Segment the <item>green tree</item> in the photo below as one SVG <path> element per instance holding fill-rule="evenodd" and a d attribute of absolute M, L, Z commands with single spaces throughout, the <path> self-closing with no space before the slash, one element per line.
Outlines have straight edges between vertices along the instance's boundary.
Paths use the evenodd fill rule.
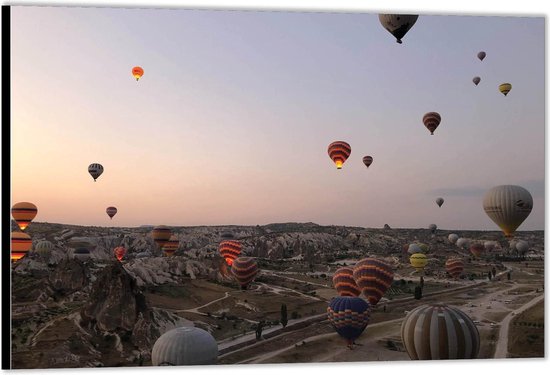
<path fill-rule="evenodd" d="M 281 307 L 281 317 L 280 321 L 284 329 L 286 326 L 288 322 L 287 308 L 286 304 L 282 304 Z"/>

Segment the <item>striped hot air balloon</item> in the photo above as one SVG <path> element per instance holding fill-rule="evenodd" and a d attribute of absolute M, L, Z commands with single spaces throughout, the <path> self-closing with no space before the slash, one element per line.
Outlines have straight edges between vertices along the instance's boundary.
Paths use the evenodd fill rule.
<path fill-rule="evenodd" d="M 154 241 L 160 249 L 162 249 L 164 245 L 168 242 L 172 234 L 172 232 L 170 228 L 164 225 L 158 225 L 160 226 L 155 227 L 151 233 L 152 237 Z"/>
<path fill-rule="evenodd" d="M 513 86 L 509 83 L 504 83 L 499 85 L 499 90 L 505 97 L 511 91 L 512 87 Z"/>
<path fill-rule="evenodd" d="M 477 258 L 482 254 L 485 249 L 484 245 L 480 243 L 474 243 L 472 244 L 471 245 L 469 251 Z"/>
<path fill-rule="evenodd" d="M 28 253 L 32 246 L 32 241 L 31 237 L 27 234 L 22 232 L 11 232 L 11 260 L 14 262 L 24 257 Z"/>
<path fill-rule="evenodd" d="M 412 266 L 419 272 L 421 272 L 427 264 L 428 262 L 426 255 L 425 255 L 421 253 L 414 253 L 416 254 L 411 255 L 409 259 Z"/>
<path fill-rule="evenodd" d="M 445 266 L 446 270 L 452 278 L 458 279 L 461 273 L 463 272 L 464 268 L 464 262 L 459 258 L 450 258 L 446 260 Z"/>
<path fill-rule="evenodd" d="M 140 66 L 136 66 L 132 68 L 132 74 L 136 80 L 137 81 L 143 76 L 144 72 L 143 68 L 140 67 Z"/>
<path fill-rule="evenodd" d="M 233 261 L 231 271 L 243 290 L 247 289 L 248 285 L 251 283 L 258 273 L 259 271 L 256 260 L 250 257 L 238 257 Z"/>
<path fill-rule="evenodd" d="M 170 330 L 161 335 L 154 344 L 151 353 L 151 361 L 153 366 L 178 366 L 201 365 L 212 365 L 217 363 L 218 353 L 218 345 L 215 338 L 211 334 L 204 330 L 196 327 L 179 327 Z"/>
<path fill-rule="evenodd" d="M 484 196 L 483 201 L 483 208 L 486 213 L 500 228 L 503 232 L 506 238 L 512 238 L 515 231 L 531 213 L 533 206 L 533 199 L 530 193 L 523 187 L 515 185 L 502 185 L 491 188 Z"/>
<path fill-rule="evenodd" d="M 363 162 L 366 166 L 367 168 L 372 164 L 373 160 L 372 156 L 367 156 L 363 157 Z"/>
<path fill-rule="evenodd" d="M 432 136 L 434 132 L 439 125 L 441 121 L 441 117 L 439 113 L 435 112 L 427 112 L 423 117 L 423 122 L 426 128 L 430 131 L 430 132 Z"/>
<path fill-rule="evenodd" d="M 332 281 L 335 288 L 340 296 L 347 296 L 356 297 L 361 294 L 361 289 L 357 285 L 353 277 L 353 269 L 349 267 L 341 267 L 335 271 Z"/>
<path fill-rule="evenodd" d="M 117 208 L 112 206 L 108 207 L 107 206 L 106 212 L 108 216 L 112 219 L 116 214 L 117 212 Z"/>
<path fill-rule="evenodd" d="M 343 165 L 350 155 L 351 153 L 351 148 L 349 144 L 343 141 L 336 141 L 331 143 L 328 147 L 328 155 L 336 165 L 337 169 L 341 169 Z"/>
<path fill-rule="evenodd" d="M 48 257 L 51 253 L 52 249 L 53 250 L 54 246 L 50 241 L 46 240 L 40 240 L 34 247 L 34 251 L 38 254 L 43 257 Z"/>
<path fill-rule="evenodd" d="M 122 260 L 125 255 L 127 251 L 125 247 L 121 246 L 119 246 L 114 249 L 114 254 L 118 261 L 122 261 Z"/>
<path fill-rule="evenodd" d="M 179 240 L 176 235 L 172 235 L 166 244 L 164 245 L 162 249 L 165 256 L 168 257 L 173 256 L 176 251 L 178 250 L 180 241 Z"/>
<path fill-rule="evenodd" d="M 76 248 L 73 252 L 73 257 L 78 260 L 84 262 L 89 259 L 91 255 L 89 249 L 85 247 L 78 247 L 80 248 Z"/>
<path fill-rule="evenodd" d="M 37 207 L 33 203 L 27 202 L 18 202 L 12 206 L 11 211 L 12 216 L 15 221 L 18 225 L 21 230 L 24 231 L 30 223 L 37 215 Z"/>
<path fill-rule="evenodd" d="M 228 265 L 231 266 L 234 260 L 240 255 L 242 247 L 240 241 L 236 240 L 227 240 L 220 242 L 218 250 L 220 254 L 225 260 Z"/>
<path fill-rule="evenodd" d="M 480 347 L 480 338 L 478 330 L 470 317 L 460 310 L 443 304 L 431 304 L 420 306 L 409 312 L 403 321 L 401 327 L 401 336 L 403 344 L 409 356 L 413 360 L 471 359 L 477 358 Z"/>
<path fill-rule="evenodd" d="M 394 273 L 391 266 L 388 264 L 376 258 L 365 258 L 358 262 L 353 269 L 353 276 L 357 284 L 372 306 L 375 306 L 382 297 L 387 289 L 392 285 Z"/>
<path fill-rule="evenodd" d="M 353 343 L 364 331 L 368 324 L 370 316 L 370 310 L 369 305 L 363 298 L 347 296 L 341 296 L 332 299 L 327 309 L 327 318 L 338 334 L 346 340 L 350 348 Z"/>
<path fill-rule="evenodd" d="M 104 169 L 102 165 L 98 163 L 94 163 L 89 165 L 88 170 L 89 174 L 93 177 L 94 181 L 95 182 L 98 177 L 103 173 Z"/>

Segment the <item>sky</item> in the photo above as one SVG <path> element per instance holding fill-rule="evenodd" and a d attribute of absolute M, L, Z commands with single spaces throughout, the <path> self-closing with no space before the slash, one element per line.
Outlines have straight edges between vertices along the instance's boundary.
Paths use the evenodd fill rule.
<path fill-rule="evenodd" d="M 11 142 L 11 202 L 30 201 L 39 207 L 35 221 L 99 226 L 266 224 L 276 222 L 313 222 L 324 225 L 424 228 L 433 222 L 443 229 L 499 230 L 482 210 L 483 193 L 495 185 L 509 184 L 525 186 L 534 198 L 534 209 L 519 230 L 544 230 L 545 116 L 545 19 L 541 17 L 438 16 L 422 15 L 400 44 L 382 27 L 375 13 L 192 10 L 38 7 L 12 7 L 11 32 Z M 336 139 L 350 143 L 352 151 L 342 170 L 337 170 L 328 156 L 326 147 Z M 431 110 L 441 114 L 442 122 L 432 137 L 424 126 L 421 117 Z M 90 163 L 102 163 L 104 172 L 95 183 L 86 170 Z M 505 98 L 498 90 L 498 84 L 509 81 L 514 88 Z M 130 74 L 136 64 L 146 71 L 138 83 Z M 107 206 L 115 206 L 119 211 L 111 221 L 105 212 Z M 375 160 L 368 170 L 361 159 L 368 154 Z M 488 54 L 482 62 L 475 56 L 482 50 Z M 441 196 L 446 200 L 440 209 L 434 200 Z M 478 87 L 471 82 L 474 76 L 482 77 Z"/>

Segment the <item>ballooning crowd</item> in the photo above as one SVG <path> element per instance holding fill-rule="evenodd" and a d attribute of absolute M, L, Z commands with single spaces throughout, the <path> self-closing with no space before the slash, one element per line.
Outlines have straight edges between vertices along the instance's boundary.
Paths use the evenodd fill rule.
<path fill-rule="evenodd" d="M 407 352 L 411 359 L 459 359 L 476 358 L 479 352 L 480 340 L 476 326 L 465 313 L 456 308 L 440 303 L 419 306 L 408 313 L 401 326 L 401 336 Z M 345 339 L 350 350 L 368 325 L 370 314 L 392 284 L 394 277 L 392 266 L 381 259 L 368 257 L 358 261 L 353 267 L 342 267 L 336 270 L 333 276 L 333 284 L 338 294 L 327 307 L 327 317 L 337 333 Z M 217 348 L 215 340 L 206 332 L 197 328 L 184 327 L 167 332 L 158 339 L 152 350 L 152 365 L 208 364 L 216 362 Z M 515 185 L 500 185 L 486 192 L 482 204 L 486 213 L 501 229 L 507 239 L 512 240 L 515 231 L 529 215 L 534 204 L 531 195 L 525 188 Z M 248 288 L 260 271 L 255 258 L 241 255 L 242 246 L 239 240 L 228 233 L 219 244 L 219 253 L 225 261 L 225 265 L 244 291 Z M 25 256 L 33 246 L 31 238 L 25 231 L 38 212 L 37 206 L 29 202 L 19 202 L 12 206 L 11 213 L 20 230 L 11 233 L 11 260 L 16 262 Z M 398 43 L 402 43 L 402 39 L 417 21 L 419 15 L 380 14 L 379 19 L 383 27 L 395 37 Z M 150 235 L 165 257 L 173 256 L 180 246 L 180 241 L 166 225 L 158 225 L 152 231 Z M 468 249 L 476 259 L 485 251 L 490 251 L 496 247 L 495 241 L 475 242 L 451 233 L 447 240 L 461 249 Z M 328 155 L 338 169 L 342 169 L 352 152 L 350 144 L 344 141 L 334 141 L 328 145 Z M 426 255 L 427 245 L 419 243 L 404 245 L 403 251 L 408 254 L 411 265 L 421 272 L 428 262 Z M 445 261 L 445 270 L 451 278 L 459 278 L 464 269 L 464 260 L 459 257 L 451 257 Z M 442 117 L 438 112 L 427 112 L 421 120 L 432 136 L 441 123 Z M 45 239 L 34 244 L 34 251 L 45 256 L 53 250 L 53 244 Z M 102 174 L 104 169 L 100 163 L 91 163 L 87 169 L 95 183 Z M 83 247 L 74 249 L 74 258 L 85 261 L 90 258 L 89 250 Z M 127 252 L 123 245 L 113 249 L 113 257 L 122 262 Z M 131 72 L 137 82 L 144 74 L 144 69 L 136 65 Z M 499 86 L 500 92 L 506 96 L 513 87 L 508 82 Z M 373 156 L 367 154 L 361 159 L 368 169 L 373 163 Z M 117 213 L 117 207 L 109 206 L 105 211 L 111 220 Z M 213 350 L 194 350 L 186 352 L 189 347 L 196 345 Z M 434 202 L 441 208 L 445 199 L 439 196 Z M 476 55 L 482 62 L 487 54 L 482 51 Z M 473 83 L 477 86 L 481 81 L 481 77 L 473 77 Z M 432 223 L 429 228 L 434 234 L 438 226 Z M 515 247 L 529 246 L 524 242 L 516 242 Z"/>

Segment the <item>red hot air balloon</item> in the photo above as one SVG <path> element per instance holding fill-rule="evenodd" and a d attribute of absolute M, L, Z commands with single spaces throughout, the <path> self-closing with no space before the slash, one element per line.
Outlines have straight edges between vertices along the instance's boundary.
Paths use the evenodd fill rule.
<path fill-rule="evenodd" d="M 480 256 L 483 252 L 485 249 L 484 245 L 480 243 L 475 243 L 470 246 L 470 251 L 476 258 Z"/>
<path fill-rule="evenodd" d="M 237 240 L 226 240 L 219 243 L 219 252 L 229 266 L 232 266 L 233 261 L 240 255 L 242 247 L 241 243 Z"/>
<path fill-rule="evenodd" d="M 446 261 L 445 266 L 446 270 L 453 278 L 457 279 L 463 271 L 464 269 L 464 263 L 461 259 L 457 258 L 450 258 Z"/>
<path fill-rule="evenodd" d="M 132 69 L 132 74 L 136 80 L 137 81 L 143 76 L 144 72 L 144 71 L 141 67 L 137 66 Z"/>
<path fill-rule="evenodd" d="M 363 157 L 363 162 L 367 167 L 367 168 L 372 164 L 373 160 L 372 156 L 367 156 Z"/>
<path fill-rule="evenodd" d="M 259 271 L 256 260 L 250 257 L 238 257 L 232 262 L 232 266 L 231 271 L 243 290 L 247 289 L 248 285 L 251 283 L 258 273 Z"/>
<path fill-rule="evenodd" d="M 22 232 L 11 232 L 11 260 L 14 262 L 24 257 L 32 247 L 32 241 L 31 237 L 27 234 Z"/>
<path fill-rule="evenodd" d="M 365 258 L 358 262 L 353 269 L 353 276 L 357 285 L 359 286 L 371 305 L 375 306 L 383 296 L 385 292 L 391 285 L 393 281 L 393 271 L 390 265 L 376 258 Z"/>
<path fill-rule="evenodd" d="M 335 288 L 340 296 L 345 296 L 358 297 L 361 293 L 361 289 L 357 285 L 353 277 L 353 269 L 349 267 L 341 267 L 334 272 L 333 279 L 333 284 Z"/>
<path fill-rule="evenodd" d="M 439 113 L 435 112 L 427 112 L 423 117 L 423 122 L 426 128 L 430 131 L 430 132 L 432 136 L 434 132 L 439 125 L 441 121 L 441 117 Z"/>
<path fill-rule="evenodd" d="M 114 254 L 118 261 L 122 261 L 122 260 L 125 255 L 127 251 L 123 246 L 119 246 L 114 249 Z"/>
<path fill-rule="evenodd" d="M 21 230 L 24 231 L 37 214 L 37 207 L 33 203 L 27 202 L 18 202 L 12 206 L 11 211 L 12 216 L 18 225 Z"/>
<path fill-rule="evenodd" d="M 107 215 L 112 219 L 115 215 L 117 212 L 117 208 L 111 206 L 106 209 L 106 211 Z"/>
<path fill-rule="evenodd" d="M 337 169 L 341 169 L 343 165 L 350 155 L 351 153 L 351 148 L 349 144 L 343 141 L 336 141 L 331 143 L 328 147 L 328 155 L 336 165 Z"/>

